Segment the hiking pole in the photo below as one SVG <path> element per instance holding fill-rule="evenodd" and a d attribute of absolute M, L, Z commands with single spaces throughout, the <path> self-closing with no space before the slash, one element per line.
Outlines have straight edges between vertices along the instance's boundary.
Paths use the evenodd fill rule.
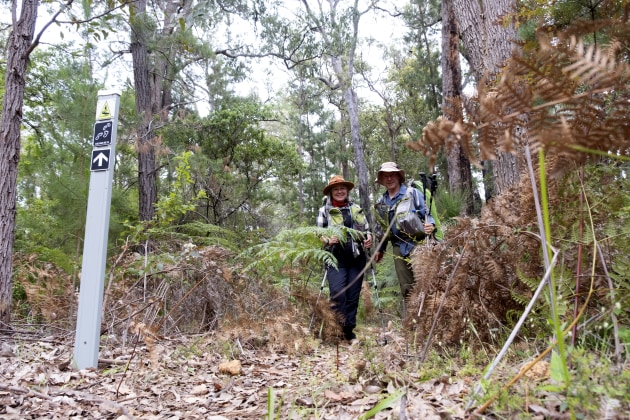
<path fill-rule="evenodd" d="M 425 206 L 427 206 L 426 195 L 427 185 L 429 186 L 430 198 L 428 203 L 426 220 L 428 220 L 431 215 L 431 211 L 434 198 L 437 188 L 437 175 L 438 174 L 434 173 L 427 178 L 426 174 L 424 172 L 420 172 L 419 175 L 422 181 L 424 192 L 423 196 L 425 197 Z M 434 230 L 431 235 L 435 240 L 436 236 L 436 230 Z"/>
<path fill-rule="evenodd" d="M 381 325 L 383 329 L 385 328 L 383 316 L 383 313 L 379 296 L 378 287 L 378 286 L 375 275 L 375 270 L 373 266 L 371 266 L 371 270 L 373 282 L 373 286 L 374 286 L 377 303 L 378 311 L 380 315 Z"/>
<path fill-rule="evenodd" d="M 437 174 L 434 172 L 430 177 L 430 192 L 431 194 L 429 206 L 429 216 L 430 214 L 432 205 L 435 195 L 437 188 Z"/>
<path fill-rule="evenodd" d="M 430 182 L 424 172 L 420 172 L 419 174 L 419 178 L 420 176 L 423 187 L 423 196 L 425 199 L 425 206 L 427 205 L 426 198 L 426 192 L 428 183 Z M 431 208 L 430 204 L 427 208 L 427 214 L 429 217 L 431 212 Z"/>
<path fill-rule="evenodd" d="M 384 344 L 387 344 L 387 339 L 385 336 L 385 327 L 382 308 L 380 299 L 378 291 L 378 285 L 376 279 L 373 259 L 370 257 L 370 266 L 375 292 L 377 303 L 378 311 L 380 315 L 381 326 L 382 328 L 382 333 L 381 335 L 383 339 Z"/>
<path fill-rule="evenodd" d="M 327 277 L 327 270 L 325 267 L 324 275 L 322 279 L 322 280 L 319 292 L 313 309 L 313 313 L 308 328 L 310 332 L 312 325 L 315 315 L 315 310 L 317 307 L 317 305 L 322 293 L 325 286 L 325 282 Z"/>

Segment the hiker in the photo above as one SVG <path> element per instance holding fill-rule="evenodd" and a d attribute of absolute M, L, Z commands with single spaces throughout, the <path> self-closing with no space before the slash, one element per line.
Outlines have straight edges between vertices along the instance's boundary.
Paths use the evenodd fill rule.
<path fill-rule="evenodd" d="M 334 175 L 323 190 L 325 196 L 324 205 L 319 210 L 316 223 L 318 227 L 343 226 L 357 230 L 365 233 L 361 239 L 356 241 L 347 233 L 343 240 L 335 236 L 320 238 L 327 250 L 332 252 L 338 263 L 337 269 L 331 266 L 326 267 L 332 307 L 339 315 L 340 323 L 345 339 L 349 341 L 356 339 L 354 331 L 356 324 L 356 318 L 367 258 L 365 250 L 371 248 L 372 240 L 368 223 L 362 209 L 349 198 L 349 193 L 354 187 L 353 183 L 345 180 L 342 176 Z"/>
<path fill-rule="evenodd" d="M 405 185 L 405 172 L 399 168 L 395 162 L 384 162 L 378 172 L 376 182 L 388 188 L 377 201 L 375 205 L 377 223 L 375 227 L 375 238 L 377 243 L 381 244 L 374 254 L 374 259 L 377 263 L 381 261 L 386 250 L 388 242 L 392 243 L 395 268 L 403 297 L 407 298 L 410 293 L 414 283 L 413 273 L 409 259 L 410 253 L 417 244 L 434 231 L 435 223 L 431 216 L 425 217 L 425 203 L 422 193 L 415 188 Z"/>

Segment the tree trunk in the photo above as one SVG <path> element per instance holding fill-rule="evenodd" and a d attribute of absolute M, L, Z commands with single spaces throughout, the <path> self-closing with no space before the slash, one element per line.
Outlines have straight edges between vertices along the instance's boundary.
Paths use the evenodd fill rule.
<path fill-rule="evenodd" d="M 31 44 L 33 40 L 39 0 L 23 0 L 21 8 L 21 14 L 14 26 L 8 40 L 5 82 L 5 88 L 0 126 L 0 259 L 0 324 L 8 326 L 11 320 L 12 296 L 12 262 L 16 213 L 16 197 L 17 175 L 20 152 L 22 113 L 25 88 L 25 80 L 30 53 Z"/>
<path fill-rule="evenodd" d="M 466 50 L 466 57 L 478 83 L 492 84 L 507 59 L 511 56 L 514 45 L 512 41 L 517 39 L 517 32 L 514 24 L 504 25 L 498 22 L 502 16 L 511 13 L 515 4 L 514 0 L 453 0 L 453 11 L 460 27 L 460 35 Z M 497 159 L 493 163 L 493 180 L 494 194 L 500 194 L 518 181 L 520 172 L 518 156 L 507 153 L 497 151 Z M 517 153 L 523 154 L 522 150 L 518 148 Z"/>
<path fill-rule="evenodd" d="M 132 56 L 135 92 L 136 112 L 140 120 L 137 130 L 138 174 L 139 198 L 139 220 L 144 221 L 152 220 L 155 210 L 155 204 L 157 200 L 156 171 L 155 153 L 152 124 L 154 110 L 152 106 L 152 89 L 150 77 L 150 66 L 147 46 L 149 35 L 144 21 L 146 17 L 146 0 L 139 0 L 135 3 L 130 4 L 131 43 L 130 47 Z"/>
<path fill-rule="evenodd" d="M 145 221 L 151 220 L 155 213 L 155 205 L 157 201 L 157 176 L 156 151 L 161 145 L 154 135 L 154 125 L 156 121 L 167 122 L 172 102 L 172 82 L 175 76 L 174 64 L 177 49 L 171 45 L 169 39 L 177 28 L 179 16 L 187 16 L 192 6 L 192 0 L 185 0 L 176 2 L 159 0 L 153 3 L 162 11 L 164 24 L 158 40 L 153 39 L 156 35 L 147 24 L 147 0 L 139 0 L 130 4 L 131 48 L 136 98 L 136 111 L 140 121 L 137 130 L 139 203 L 139 219 Z M 161 50 L 150 54 L 148 48 L 150 44 Z"/>
<path fill-rule="evenodd" d="M 462 76 L 459 55 L 459 34 L 458 27 L 453 10 L 453 0 L 443 0 L 441 12 L 442 22 L 442 52 L 441 61 L 443 86 L 442 109 L 445 118 L 452 121 L 463 121 L 462 98 Z M 461 209 L 460 216 L 473 215 L 474 207 L 472 175 L 470 162 L 464 153 L 461 146 L 458 142 L 452 141 L 453 146 L 447 152 L 446 157 L 448 169 L 449 188 L 451 192 L 463 193 L 464 199 L 464 204 Z"/>
<path fill-rule="evenodd" d="M 358 112 L 358 99 L 356 93 L 353 88 L 354 68 L 354 58 L 356 50 L 358 37 L 358 26 L 361 15 L 358 9 L 358 1 L 355 0 L 352 12 L 352 30 L 346 53 L 347 60 L 344 66 L 341 53 L 336 45 L 342 41 L 338 39 L 331 39 L 332 34 L 328 34 L 322 31 L 323 38 L 327 40 L 327 44 L 331 58 L 331 64 L 343 93 L 344 101 L 350 124 L 351 138 L 354 151 L 354 161 L 360 198 L 360 204 L 368 220 L 372 220 L 368 184 L 368 173 L 365 158 L 362 140 L 360 136 L 360 128 Z M 331 17 L 334 26 L 340 24 L 335 21 L 337 2 L 331 3 Z"/>

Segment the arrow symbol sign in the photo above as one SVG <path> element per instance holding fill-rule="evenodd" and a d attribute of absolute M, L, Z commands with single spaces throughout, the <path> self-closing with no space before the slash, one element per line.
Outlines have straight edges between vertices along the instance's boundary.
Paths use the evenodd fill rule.
<path fill-rule="evenodd" d="M 97 157 L 93 159 L 93 163 L 98 161 L 97 166 L 103 166 L 103 161 L 108 162 L 109 160 L 109 159 L 105 154 L 101 152 Z"/>
<path fill-rule="evenodd" d="M 94 171 L 105 170 L 109 169 L 109 161 L 110 153 L 111 149 L 106 149 L 102 150 L 92 150 L 91 166 L 91 170 Z"/>

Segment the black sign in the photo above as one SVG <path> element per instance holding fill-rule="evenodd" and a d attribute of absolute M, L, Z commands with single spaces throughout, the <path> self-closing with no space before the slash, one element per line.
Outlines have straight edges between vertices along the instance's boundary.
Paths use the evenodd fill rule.
<path fill-rule="evenodd" d="M 111 149 L 100 149 L 98 150 L 93 150 L 91 160 L 91 171 L 101 171 L 109 169 L 110 159 L 110 153 Z"/>
<path fill-rule="evenodd" d="M 95 123 L 94 127 L 93 146 L 96 147 L 102 147 L 110 145 L 112 140 L 112 129 L 113 125 L 112 121 L 107 121 L 103 122 L 99 122 Z"/>

